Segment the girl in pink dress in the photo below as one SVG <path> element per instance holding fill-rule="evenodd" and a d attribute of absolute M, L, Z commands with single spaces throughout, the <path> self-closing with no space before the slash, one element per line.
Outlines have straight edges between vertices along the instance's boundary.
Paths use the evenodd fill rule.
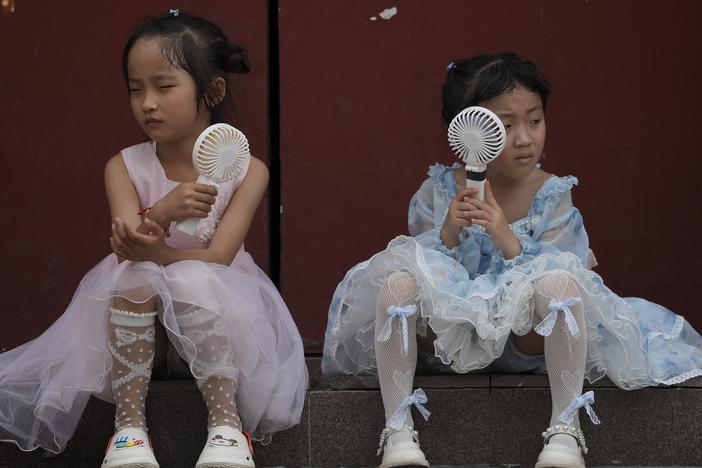
<path fill-rule="evenodd" d="M 15 442 L 23 451 L 41 447 L 53 454 L 64 450 L 91 395 L 116 404 L 115 429 L 102 468 L 131 467 L 158 468 L 147 434 L 144 408 L 157 342 L 156 320 L 162 323 L 168 338 L 194 376 L 208 407 L 208 440 L 196 467 L 253 467 L 249 436 L 259 440 L 299 423 L 307 384 L 307 372 L 300 335 L 279 293 L 242 245 L 268 182 L 268 171 L 261 161 L 252 157 L 247 170 L 234 180 L 213 187 L 192 182 L 198 177 L 190 157 L 197 136 L 215 120 L 227 95 L 227 76 L 249 71 L 246 50 L 229 42 L 217 25 L 175 9 L 139 24 L 123 51 L 123 68 L 134 116 L 151 141 L 126 148 L 108 161 L 105 171 L 106 188 L 113 221 L 111 243 L 113 252 L 84 276 L 66 312 L 40 337 L 0 356 L 0 440 Z M 171 228 L 174 222 L 193 217 L 202 218 L 193 237 Z"/>

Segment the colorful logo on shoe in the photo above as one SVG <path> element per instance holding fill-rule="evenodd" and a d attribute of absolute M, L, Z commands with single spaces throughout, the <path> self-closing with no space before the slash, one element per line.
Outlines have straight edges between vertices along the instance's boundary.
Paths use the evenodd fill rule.
<path fill-rule="evenodd" d="M 144 441 L 140 439 L 132 438 L 131 439 L 127 436 L 121 436 L 114 440 L 114 445 L 116 449 L 122 449 L 136 447 L 140 447 L 144 445 Z"/>
<path fill-rule="evenodd" d="M 228 439 L 218 434 L 211 438 L 209 442 L 210 445 L 217 446 L 238 447 L 238 441 L 235 439 Z"/>

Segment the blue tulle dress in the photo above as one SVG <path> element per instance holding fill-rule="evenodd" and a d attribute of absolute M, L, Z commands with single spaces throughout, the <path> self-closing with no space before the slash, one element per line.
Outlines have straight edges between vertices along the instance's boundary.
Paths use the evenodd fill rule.
<path fill-rule="evenodd" d="M 539 277 L 552 272 L 565 271 L 578 283 L 584 304 L 587 330 L 587 358 L 585 375 L 591 383 L 607 375 L 619 388 L 630 389 L 661 384 L 675 384 L 702 374 L 702 338 L 684 318 L 661 306 L 639 298 L 621 298 L 605 286 L 601 277 L 588 268 L 589 245 L 581 214 L 572 204 L 571 190 L 577 183 L 577 178 L 550 176 L 535 195 L 527 216 L 511 224 L 510 228 L 522 244 L 522 253 L 509 261 L 505 259 L 484 228 L 474 225 L 462 230 L 459 247 L 450 249 L 442 244 L 439 235 L 451 201 L 457 191 L 452 166 L 434 165 L 428 171 L 429 176 L 411 200 L 409 211 L 409 230 L 412 237 L 400 236 L 392 240 L 385 250 L 352 268 L 337 287 L 329 311 L 322 366 L 326 374 L 376 373 L 374 346 L 376 303 L 378 292 L 388 274 L 397 271 L 408 271 L 416 278 L 419 288 L 420 317 L 417 330 L 421 333 L 429 326 L 435 334 L 434 355 L 455 372 L 464 373 L 484 368 L 501 356 L 511 334 L 524 335 L 542 320 L 534 313 L 534 284 Z"/>

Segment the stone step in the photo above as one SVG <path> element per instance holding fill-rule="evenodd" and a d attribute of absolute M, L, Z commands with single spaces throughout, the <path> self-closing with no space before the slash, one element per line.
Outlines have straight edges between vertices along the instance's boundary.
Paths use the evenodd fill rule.
<path fill-rule="evenodd" d="M 419 375 L 414 385 L 424 388 L 429 398 L 428 409 L 433 412 L 429 423 L 415 419 L 423 448 L 433 465 L 449 467 L 532 466 L 540 450 L 540 434 L 548 424 L 550 401 L 547 376 L 542 375 Z M 595 409 L 602 421 L 600 426 L 583 423 L 590 450 L 588 466 L 702 466 L 702 447 L 700 435 L 702 416 L 702 377 L 677 386 L 652 388 L 628 392 L 619 389 L 606 379 L 592 386 L 596 393 Z M 258 467 L 369 467 L 378 464 L 376 453 L 379 433 L 385 423 L 377 378 L 369 376 L 331 377 L 320 375 L 318 358 L 308 358 L 311 382 L 300 426 L 275 436 L 270 446 L 254 445 L 254 457 Z M 193 468 L 205 440 L 205 407 L 193 380 L 156 380 L 151 383 L 147 406 L 150 433 L 162 468 Z M 92 398 L 76 433 L 63 454 L 46 458 L 37 452 L 23 453 L 13 445 L 0 443 L 0 468 L 99 467 L 112 427 L 115 406 Z"/>

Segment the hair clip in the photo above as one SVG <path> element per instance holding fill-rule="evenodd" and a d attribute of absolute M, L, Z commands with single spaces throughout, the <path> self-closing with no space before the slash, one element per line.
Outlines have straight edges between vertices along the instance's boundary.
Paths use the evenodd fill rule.
<path fill-rule="evenodd" d="M 180 14 L 180 10 L 178 9 L 170 9 L 169 11 L 169 15 L 174 17 L 178 17 Z"/>
<path fill-rule="evenodd" d="M 452 62 L 448 64 L 447 69 L 448 70 L 450 71 L 451 70 L 455 68 L 456 66 L 457 65 L 453 62 Z"/>

